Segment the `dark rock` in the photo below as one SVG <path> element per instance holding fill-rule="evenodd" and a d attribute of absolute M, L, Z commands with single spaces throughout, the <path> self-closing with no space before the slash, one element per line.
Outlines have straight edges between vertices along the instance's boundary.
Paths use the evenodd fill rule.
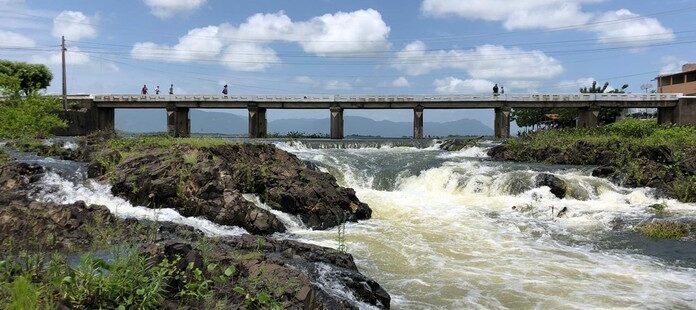
<path fill-rule="evenodd" d="M 556 217 L 560 218 L 561 217 L 562 217 L 567 213 L 568 209 L 567 207 L 563 207 L 557 214 Z"/>
<path fill-rule="evenodd" d="M 566 182 L 559 178 L 551 174 L 543 173 L 536 176 L 535 181 L 535 186 L 539 187 L 546 186 L 550 188 L 552 194 L 561 199 L 563 199 L 566 195 L 567 190 L 567 186 Z"/>
<path fill-rule="evenodd" d="M 672 152 L 670 148 L 666 146 L 642 146 L 639 151 L 638 155 L 648 160 L 664 164 L 670 164 L 674 162 L 672 155 Z"/>
<path fill-rule="evenodd" d="M 615 174 L 616 172 L 616 168 L 612 166 L 601 166 L 603 167 L 598 167 L 592 170 L 592 176 L 602 178 L 606 178 L 611 176 Z"/>
<path fill-rule="evenodd" d="M 459 151 L 465 148 L 475 145 L 475 144 L 484 137 L 476 137 L 478 138 L 466 139 L 449 139 L 443 140 L 439 147 L 441 150 L 450 151 Z"/>
<path fill-rule="evenodd" d="M 30 184 L 38 181 L 44 174 L 44 168 L 38 165 L 18 162 L 10 162 L 0 168 L 0 207 L 7 205 L 12 201 L 21 200 L 26 200 L 27 192 Z"/>
<path fill-rule="evenodd" d="M 154 207 L 165 206 L 174 208 L 188 216 L 203 216 L 219 224 L 240 226 L 253 233 L 267 234 L 285 231 L 284 227 L 273 214 L 242 199 L 241 193 L 252 193 L 258 195 L 271 208 L 299 216 L 307 226 L 317 229 L 326 229 L 337 225 L 344 221 L 354 221 L 371 218 L 371 208 L 359 201 L 353 190 L 340 187 L 333 176 L 311 169 L 303 162 L 293 155 L 269 145 L 238 145 L 224 145 L 207 148 L 195 148 L 184 145 L 168 148 L 156 148 L 134 155 L 118 165 L 114 172 L 104 177 L 113 183 L 112 192 L 137 204 L 149 204 Z M 183 158 L 196 158 L 194 162 Z"/>

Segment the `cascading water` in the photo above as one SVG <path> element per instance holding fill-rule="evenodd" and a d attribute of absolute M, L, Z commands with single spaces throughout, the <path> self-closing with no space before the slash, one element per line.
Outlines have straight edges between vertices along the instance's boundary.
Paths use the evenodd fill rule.
<path fill-rule="evenodd" d="M 360 269 L 384 286 L 392 294 L 394 308 L 576 308 L 690 308 L 696 305 L 696 251 L 683 250 L 694 243 L 661 240 L 659 251 L 651 251 L 658 242 L 643 238 L 625 229 L 619 232 L 613 230 L 617 219 L 634 224 L 651 216 L 646 206 L 666 201 L 672 217 L 696 217 L 696 205 L 655 199 L 650 189 L 629 189 L 618 187 L 605 180 L 591 177 L 587 167 L 558 167 L 536 164 L 499 163 L 486 160 L 485 149 L 475 147 L 456 152 L 444 152 L 431 148 L 423 149 L 400 147 L 350 149 L 308 148 L 300 143 L 276 143 L 278 147 L 285 149 L 335 175 L 341 184 L 355 189 L 359 198 L 373 208 L 373 219 L 346 225 L 348 249 L 355 257 Z M 299 229 L 283 236 L 330 247 L 337 247 L 337 230 L 317 231 Z M 535 188 L 533 180 L 541 172 L 554 174 L 568 183 L 570 197 L 558 199 L 545 187 Z M 564 207 L 568 211 L 561 217 L 556 216 Z"/>

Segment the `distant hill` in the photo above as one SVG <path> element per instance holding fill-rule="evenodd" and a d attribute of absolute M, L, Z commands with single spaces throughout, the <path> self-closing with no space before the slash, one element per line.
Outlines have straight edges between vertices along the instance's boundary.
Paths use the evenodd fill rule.
<path fill-rule="evenodd" d="M 248 121 L 246 117 L 224 112 L 210 112 L 198 110 L 192 110 L 190 114 L 192 133 L 246 134 L 248 129 Z M 363 117 L 355 116 L 346 116 L 344 120 L 346 135 L 357 135 L 391 137 L 412 136 L 412 122 L 378 121 Z M 116 129 L 127 132 L 138 133 L 166 131 L 166 113 L 162 110 L 131 110 L 116 110 Z M 424 126 L 425 134 L 433 136 L 462 135 L 492 135 L 493 129 L 477 120 L 467 119 L 454 121 L 441 123 L 435 122 L 425 122 Z M 307 133 L 323 133 L 328 134 L 330 130 L 329 119 L 285 119 L 269 121 L 268 126 L 268 133 L 285 133 L 293 131 Z"/>

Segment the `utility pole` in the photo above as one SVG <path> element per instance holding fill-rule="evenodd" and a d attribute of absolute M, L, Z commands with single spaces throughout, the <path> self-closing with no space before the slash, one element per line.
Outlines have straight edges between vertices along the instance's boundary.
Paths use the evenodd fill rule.
<path fill-rule="evenodd" d="M 65 55 L 67 50 L 66 48 L 65 41 L 65 37 L 63 36 L 61 37 L 62 41 L 61 43 L 62 59 L 62 98 L 64 109 L 65 110 L 67 110 L 67 93 L 66 72 L 66 60 Z"/>

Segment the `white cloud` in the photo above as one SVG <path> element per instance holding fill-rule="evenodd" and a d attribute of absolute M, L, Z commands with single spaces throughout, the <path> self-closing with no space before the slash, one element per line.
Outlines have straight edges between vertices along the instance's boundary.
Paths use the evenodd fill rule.
<path fill-rule="evenodd" d="M 32 47 L 36 46 L 35 41 L 30 38 L 20 34 L 13 32 L 0 30 L 0 47 L 23 48 Z"/>
<path fill-rule="evenodd" d="M 464 80 L 452 77 L 449 77 L 444 79 L 436 79 L 433 83 L 436 93 L 447 94 L 475 94 L 492 93 L 492 90 L 495 83 L 484 79 L 468 79 Z"/>
<path fill-rule="evenodd" d="M 233 44 L 227 48 L 222 58 L 225 65 L 236 71 L 262 71 L 274 64 L 281 62 L 274 50 L 251 43 L 243 43 L 241 44 Z"/>
<path fill-rule="evenodd" d="M 66 65 L 85 65 L 90 63 L 91 61 L 90 57 L 86 53 L 82 53 L 78 47 L 71 47 L 66 53 Z M 48 65 L 60 65 L 62 62 L 62 52 L 57 52 L 55 53 L 43 53 L 34 55 L 30 57 L 30 62 L 35 63 L 40 63 Z M 113 67 L 109 66 L 110 69 L 115 71 L 119 69 L 114 70 Z"/>
<path fill-rule="evenodd" d="M 82 12 L 74 11 L 63 11 L 53 19 L 53 28 L 52 33 L 54 37 L 58 37 L 65 36 L 67 39 L 75 41 L 83 39 L 88 39 L 95 38 L 97 32 L 93 24 L 95 20 L 86 16 Z"/>
<path fill-rule="evenodd" d="M 267 42 L 277 41 L 292 42 L 300 44 L 305 52 L 324 56 L 329 55 L 338 55 L 357 52 L 372 52 L 388 50 L 390 45 L 387 40 L 390 29 L 382 19 L 381 15 L 378 11 L 371 9 L 348 12 L 340 12 L 315 17 L 307 21 L 294 22 L 282 11 L 270 14 L 256 14 L 250 17 L 243 23 L 236 27 L 228 24 L 220 25 L 221 31 L 220 36 L 232 42 L 238 41 Z"/>
<path fill-rule="evenodd" d="M 294 78 L 293 81 L 297 83 L 308 84 L 314 84 L 315 82 L 313 79 L 307 76 L 298 76 Z"/>
<path fill-rule="evenodd" d="M 131 51 L 132 58 L 146 60 L 156 60 L 168 62 L 214 61 L 223 49 L 223 43 L 216 37 L 218 33 L 219 28 L 215 26 L 202 27 L 190 30 L 187 35 L 180 38 L 178 43 L 174 46 L 160 45 L 150 42 L 136 43 Z"/>
<path fill-rule="evenodd" d="M 136 43 L 131 51 L 132 57 L 145 60 L 174 61 L 184 62 L 221 61 L 233 70 L 242 71 L 261 71 L 275 64 L 280 63 L 280 59 L 274 50 L 264 45 L 276 41 L 298 43 L 305 52 L 323 56 L 345 56 L 349 53 L 358 52 L 375 52 L 389 49 L 388 36 L 391 29 L 383 22 L 380 12 L 370 9 L 346 13 L 342 12 L 314 17 L 307 21 L 294 22 L 283 12 L 268 14 L 256 14 L 251 16 L 243 23 L 237 26 L 226 24 L 193 29 L 186 35 L 180 38 L 178 44 L 171 46 L 148 42 Z"/>
<path fill-rule="evenodd" d="M 587 23 L 593 15 L 582 11 L 581 3 L 598 2 L 597 0 L 517 0 L 513 1 L 503 0 L 423 0 L 420 10 L 427 15 L 436 16 L 443 16 L 454 15 L 473 20 L 501 21 L 506 29 L 554 28 Z"/>
<path fill-rule="evenodd" d="M 353 88 L 352 84 L 344 81 L 332 80 L 327 82 L 326 83 L 324 87 L 324 88 L 328 90 L 348 90 Z"/>
<path fill-rule="evenodd" d="M 410 82 L 404 77 L 403 76 L 396 79 L 392 82 L 392 86 L 395 87 L 408 87 L 410 86 Z"/>
<path fill-rule="evenodd" d="M 687 60 L 681 59 L 674 56 L 665 56 L 660 59 L 660 66 L 661 64 L 660 72 L 661 76 L 663 74 L 677 73 L 682 71 L 682 66 L 688 62 Z"/>
<path fill-rule="evenodd" d="M 674 40 L 675 36 L 672 30 L 664 27 L 657 19 L 641 17 L 626 9 L 616 11 L 606 12 L 593 21 L 597 25 L 589 29 L 597 33 L 598 39 L 601 43 L 612 44 L 630 47 L 640 47 L 656 43 L 667 42 Z"/>
<path fill-rule="evenodd" d="M 152 14 L 162 19 L 170 18 L 178 14 L 188 12 L 197 9 L 207 2 L 207 0 L 144 0 L 145 4 L 150 7 Z"/>
<path fill-rule="evenodd" d="M 560 91 L 570 93 L 577 93 L 581 87 L 587 87 L 591 86 L 596 79 L 591 77 L 583 77 L 585 78 L 580 78 L 573 80 L 563 80 L 555 84 L 555 89 Z"/>
<path fill-rule="evenodd" d="M 438 69 L 459 69 L 467 71 L 470 76 L 479 79 L 506 79 L 515 80 L 546 79 L 551 78 L 563 72 L 563 66 L 555 59 L 540 51 L 527 51 L 514 47 L 510 48 L 494 45 L 483 45 L 470 50 L 447 50 L 427 51 L 425 43 L 419 41 L 414 41 L 406 46 L 403 50 L 397 53 L 397 57 L 393 63 L 394 67 L 405 72 L 410 75 L 422 75 Z"/>

